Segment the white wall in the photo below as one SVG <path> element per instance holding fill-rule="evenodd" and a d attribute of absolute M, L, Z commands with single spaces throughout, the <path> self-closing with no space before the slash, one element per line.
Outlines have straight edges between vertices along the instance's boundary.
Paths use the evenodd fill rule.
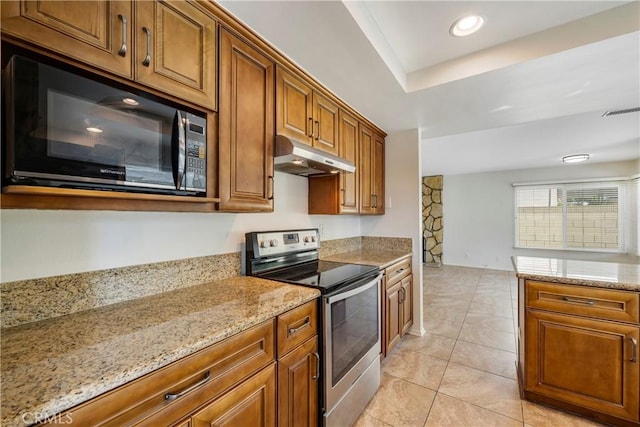
<path fill-rule="evenodd" d="M 411 238 L 413 242 L 413 271 L 414 289 L 413 314 L 414 321 L 410 333 L 417 335 L 424 335 L 424 330 L 422 324 L 422 279 L 421 238 L 421 210 L 420 135 L 417 129 L 392 133 L 386 138 L 385 149 L 385 216 L 363 216 L 361 220 L 362 235 L 367 236 L 402 237 Z"/>
<path fill-rule="evenodd" d="M 253 231 L 314 227 L 322 226 L 323 234 L 321 238 L 326 240 L 361 235 L 359 216 L 347 216 L 307 215 L 308 178 L 276 172 L 275 187 L 275 208 L 273 213 L 254 214 L 86 211 L 37 210 L 7 209 L 0 210 L 1 238 L 0 281 L 4 282 L 155 262 L 241 251 L 245 232 Z"/>
<path fill-rule="evenodd" d="M 621 256 L 610 256 L 600 253 L 514 249 L 513 183 L 548 181 L 568 179 L 600 178 L 630 176 L 638 173 L 638 162 L 634 160 L 624 162 L 566 165 L 557 167 L 506 171 L 486 173 L 444 176 L 443 205 L 444 238 L 443 247 L 443 264 L 513 270 L 510 259 L 511 255 L 524 255 L 548 257 L 571 257 L 577 259 L 619 259 Z"/>

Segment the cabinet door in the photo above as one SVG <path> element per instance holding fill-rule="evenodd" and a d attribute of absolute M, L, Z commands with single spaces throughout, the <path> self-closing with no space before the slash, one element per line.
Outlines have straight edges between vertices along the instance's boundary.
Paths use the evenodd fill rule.
<path fill-rule="evenodd" d="M 375 184 L 372 179 L 373 167 L 374 138 L 373 131 L 367 126 L 360 122 L 359 129 L 359 140 L 360 148 L 359 152 L 360 180 L 360 214 L 372 214 L 375 210 L 374 199 Z"/>
<path fill-rule="evenodd" d="M 385 162 L 384 139 L 380 134 L 375 134 L 374 136 L 372 168 L 372 180 L 374 200 L 373 208 L 375 214 L 384 214 L 384 210 L 385 196 L 384 192 L 385 182 L 385 168 L 384 166 Z"/>
<path fill-rule="evenodd" d="M 331 154 L 338 155 L 339 149 L 339 141 L 338 132 L 339 128 L 338 111 L 338 106 L 320 93 L 314 91 L 313 96 L 313 113 L 314 121 L 313 146 Z"/>
<path fill-rule="evenodd" d="M 639 373 L 637 357 L 637 344 L 639 337 L 639 330 L 637 326 L 594 320 L 532 310 L 528 310 L 526 316 L 526 357 L 525 390 L 538 393 L 548 397 L 614 416 L 635 421 L 639 420 Z"/>
<path fill-rule="evenodd" d="M 283 427 L 316 426 L 318 421 L 318 395 L 320 360 L 318 353 L 317 336 L 306 342 L 278 361 L 278 426 Z"/>
<path fill-rule="evenodd" d="M 400 324 L 401 334 L 402 336 L 408 331 L 411 326 L 413 322 L 413 308 L 412 275 L 410 275 L 401 280 L 401 285 L 402 289 L 401 293 L 401 297 Z"/>
<path fill-rule="evenodd" d="M 340 172 L 340 213 L 358 213 L 358 188 L 359 184 L 358 179 L 360 175 L 358 160 L 358 130 L 359 128 L 357 119 L 344 111 L 340 110 L 338 115 L 339 119 L 338 133 L 339 143 L 339 156 L 356 164 L 356 169 L 355 173 Z"/>
<path fill-rule="evenodd" d="M 277 134 L 286 136 L 312 146 L 314 128 L 313 117 L 313 92 L 310 86 L 281 67 L 278 67 L 276 73 L 276 120 Z"/>
<path fill-rule="evenodd" d="M 273 211 L 273 160 L 274 128 L 273 118 L 274 92 L 274 64 L 259 51 L 222 29 L 220 33 L 220 97 L 219 130 L 219 154 L 220 210 L 229 211 Z"/>
<path fill-rule="evenodd" d="M 191 3 L 159 0 L 157 1 L 135 1 L 137 15 L 135 31 L 136 42 L 135 77 L 141 83 L 216 111 L 216 44 L 216 21 L 209 15 Z"/>
<path fill-rule="evenodd" d="M 2 32 L 80 61 L 128 78 L 132 78 L 132 26 L 132 1 L 2 1 L 1 20 Z"/>
<path fill-rule="evenodd" d="M 402 326 L 400 322 L 401 311 L 400 296 L 403 282 L 399 281 L 391 285 L 386 290 L 385 306 L 386 320 L 385 347 L 386 353 L 390 352 L 399 341 L 401 337 L 401 330 Z"/>
<path fill-rule="evenodd" d="M 275 364 L 272 364 L 241 384 L 206 406 L 192 417 L 192 427 L 226 426 L 231 427 L 243 427 L 247 426 L 264 427 L 276 425 L 276 373 Z"/>

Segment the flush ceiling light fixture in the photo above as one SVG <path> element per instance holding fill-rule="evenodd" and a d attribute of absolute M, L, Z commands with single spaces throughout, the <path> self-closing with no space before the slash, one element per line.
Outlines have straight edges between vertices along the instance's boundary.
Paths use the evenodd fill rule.
<path fill-rule="evenodd" d="M 585 161 L 589 159 L 590 158 L 589 154 L 577 154 L 573 155 L 570 155 L 562 157 L 562 159 L 563 163 L 576 163 Z"/>
<path fill-rule="evenodd" d="M 85 129 L 89 132 L 96 134 L 102 133 L 103 132 L 100 128 L 94 127 L 88 127 Z"/>
<path fill-rule="evenodd" d="M 464 37 L 472 34 L 478 31 L 484 24 L 485 20 L 482 16 L 476 15 L 470 15 L 459 18 L 455 21 L 449 30 L 450 34 L 455 37 Z"/>

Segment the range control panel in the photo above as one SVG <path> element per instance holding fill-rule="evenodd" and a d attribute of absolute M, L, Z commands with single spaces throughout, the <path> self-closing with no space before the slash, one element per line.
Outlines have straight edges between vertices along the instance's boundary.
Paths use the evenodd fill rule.
<path fill-rule="evenodd" d="M 254 256 L 261 257 L 300 251 L 305 250 L 318 249 L 320 246 L 318 229 L 305 229 L 305 230 L 266 232 L 261 232 L 253 234 L 252 238 L 253 240 Z"/>

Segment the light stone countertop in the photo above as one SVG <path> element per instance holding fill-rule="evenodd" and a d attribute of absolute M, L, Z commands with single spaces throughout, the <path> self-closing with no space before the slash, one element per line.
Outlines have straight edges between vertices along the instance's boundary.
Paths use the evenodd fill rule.
<path fill-rule="evenodd" d="M 55 414 L 70 408 L 260 323 L 319 296 L 318 290 L 251 277 L 235 277 L 44 320 L 1 330 L 2 361 L 1 366 L 2 426 L 23 426 L 22 414 Z"/>
<path fill-rule="evenodd" d="M 512 260 L 517 277 L 532 280 L 616 289 L 634 291 L 640 291 L 640 265 L 619 263 L 547 258 L 513 256 Z"/>
<path fill-rule="evenodd" d="M 352 251 L 340 253 L 321 258 L 321 260 L 347 263 L 373 265 L 383 269 L 405 257 L 412 256 L 411 252 L 370 249 L 360 249 Z"/>

